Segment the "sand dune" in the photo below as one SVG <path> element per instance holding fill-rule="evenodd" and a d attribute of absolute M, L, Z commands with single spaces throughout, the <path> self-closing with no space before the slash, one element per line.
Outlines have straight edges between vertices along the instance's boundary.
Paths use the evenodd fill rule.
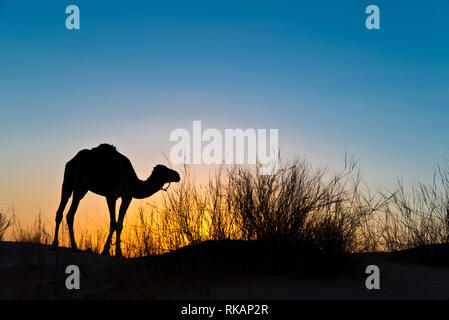
<path fill-rule="evenodd" d="M 57 251 L 51 251 L 48 246 L 42 245 L 7 242 L 0 242 L 0 299 L 290 299 L 449 299 L 449 268 L 442 266 L 429 266 L 410 258 L 414 252 L 404 252 L 392 254 L 360 254 L 356 256 L 354 267 L 332 275 L 321 274 L 299 275 L 291 270 L 270 272 L 249 266 L 230 270 L 230 265 L 236 265 L 240 261 L 232 261 L 231 252 L 236 252 L 234 245 L 242 246 L 238 243 L 231 243 L 226 245 L 230 252 L 225 253 L 222 244 L 211 243 L 186 248 L 161 256 L 131 259 L 104 257 L 97 254 L 86 252 L 75 253 L 66 248 L 61 248 Z M 370 264 L 378 265 L 381 273 L 381 290 L 366 290 L 364 267 Z M 68 290 L 65 286 L 66 275 L 65 270 L 67 265 L 78 265 L 81 273 L 79 290 Z M 243 258 L 241 265 L 247 264 Z M 220 254 L 221 260 L 216 258 Z"/>

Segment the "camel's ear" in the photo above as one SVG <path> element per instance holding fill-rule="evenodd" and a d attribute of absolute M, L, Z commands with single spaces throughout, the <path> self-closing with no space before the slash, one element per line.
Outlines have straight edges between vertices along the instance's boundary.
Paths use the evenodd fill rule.
<path fill-rule="evenodd" d="M 157 165 L 153 168 L 153 172 L 158 173 L 162 172 L 163 166 L 161 165 Z"/>

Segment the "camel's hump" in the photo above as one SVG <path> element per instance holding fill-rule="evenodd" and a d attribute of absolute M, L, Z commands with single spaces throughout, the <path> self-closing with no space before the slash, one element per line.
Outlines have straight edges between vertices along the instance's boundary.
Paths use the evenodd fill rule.
<path fill-rule="evenodd" d="M 96 147 L 91 150 L 102 151 L 110 151 L 108 152 L 115 151 L 113 152 L 117 151 L 115 146 L 110 144 L 103 143 Z"/>

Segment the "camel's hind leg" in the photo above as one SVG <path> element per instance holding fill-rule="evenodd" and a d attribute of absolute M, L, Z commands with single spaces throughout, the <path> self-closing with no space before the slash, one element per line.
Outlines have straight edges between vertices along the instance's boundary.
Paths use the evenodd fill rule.
<path fill-rule="evenodd" d="M 116 199 L 112 198 L 107 198 L 107 202 L 110 215 L 110 231 L 103 250 L 101 254 L 104 255 L 108 256 L 109 254 L 110 246 L 113 234 L 116 229 L 116 216 L 115 218 L 116 212 Z"/>
<path fill-rule="evenodd" d="M 69 187 L 65 184 L 63 184 L 60 204 L 57 210 L 56 214 L 56 218 L 55 220 L 56 224 L 54 238 L 52 249 L 56 249 L 58 246 L 58 234 L 61 221 L 62 221 L 63 215 L 64 210 L 69 199 L 72 193 L 72 191 L 70 187 Z"/>
<path fill-rule="evenodd" d="M 119 211 L 119 215 L 116 227 L 116 254 L 117 258 L 122 256 L 121 247 L 121 239 L 120 239 L 123 226 L 123 223 L 126 212 L 132 200 L 132 198 L 122 197 L 122 200 L 121 205 Z"/>
<path fill-rule="evenodd" d="M 74 221 L 74 217 L 80 201 L 85 195 L 88 191 L 74 191 L 71 206 L 68 213 L 67 214 L 66 218 L 70 236 L 71 246 L 72 250 L 75 251 L 77 250 L 77 246 L 75 240 L 73 225 Z"/>

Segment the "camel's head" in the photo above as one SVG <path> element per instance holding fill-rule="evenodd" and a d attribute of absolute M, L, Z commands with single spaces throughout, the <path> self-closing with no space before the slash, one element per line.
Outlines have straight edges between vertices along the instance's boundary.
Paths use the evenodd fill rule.
<path fill-rule="evenodd" d="M 174 170 L 170 169 L 163 165 L 158 165 L 153 168 L 153 171 L 152 176 L 157 178 L 164 182 L 164 183 L 179 182 L 180 180 L 180 176 L 178 172 Z"/>

